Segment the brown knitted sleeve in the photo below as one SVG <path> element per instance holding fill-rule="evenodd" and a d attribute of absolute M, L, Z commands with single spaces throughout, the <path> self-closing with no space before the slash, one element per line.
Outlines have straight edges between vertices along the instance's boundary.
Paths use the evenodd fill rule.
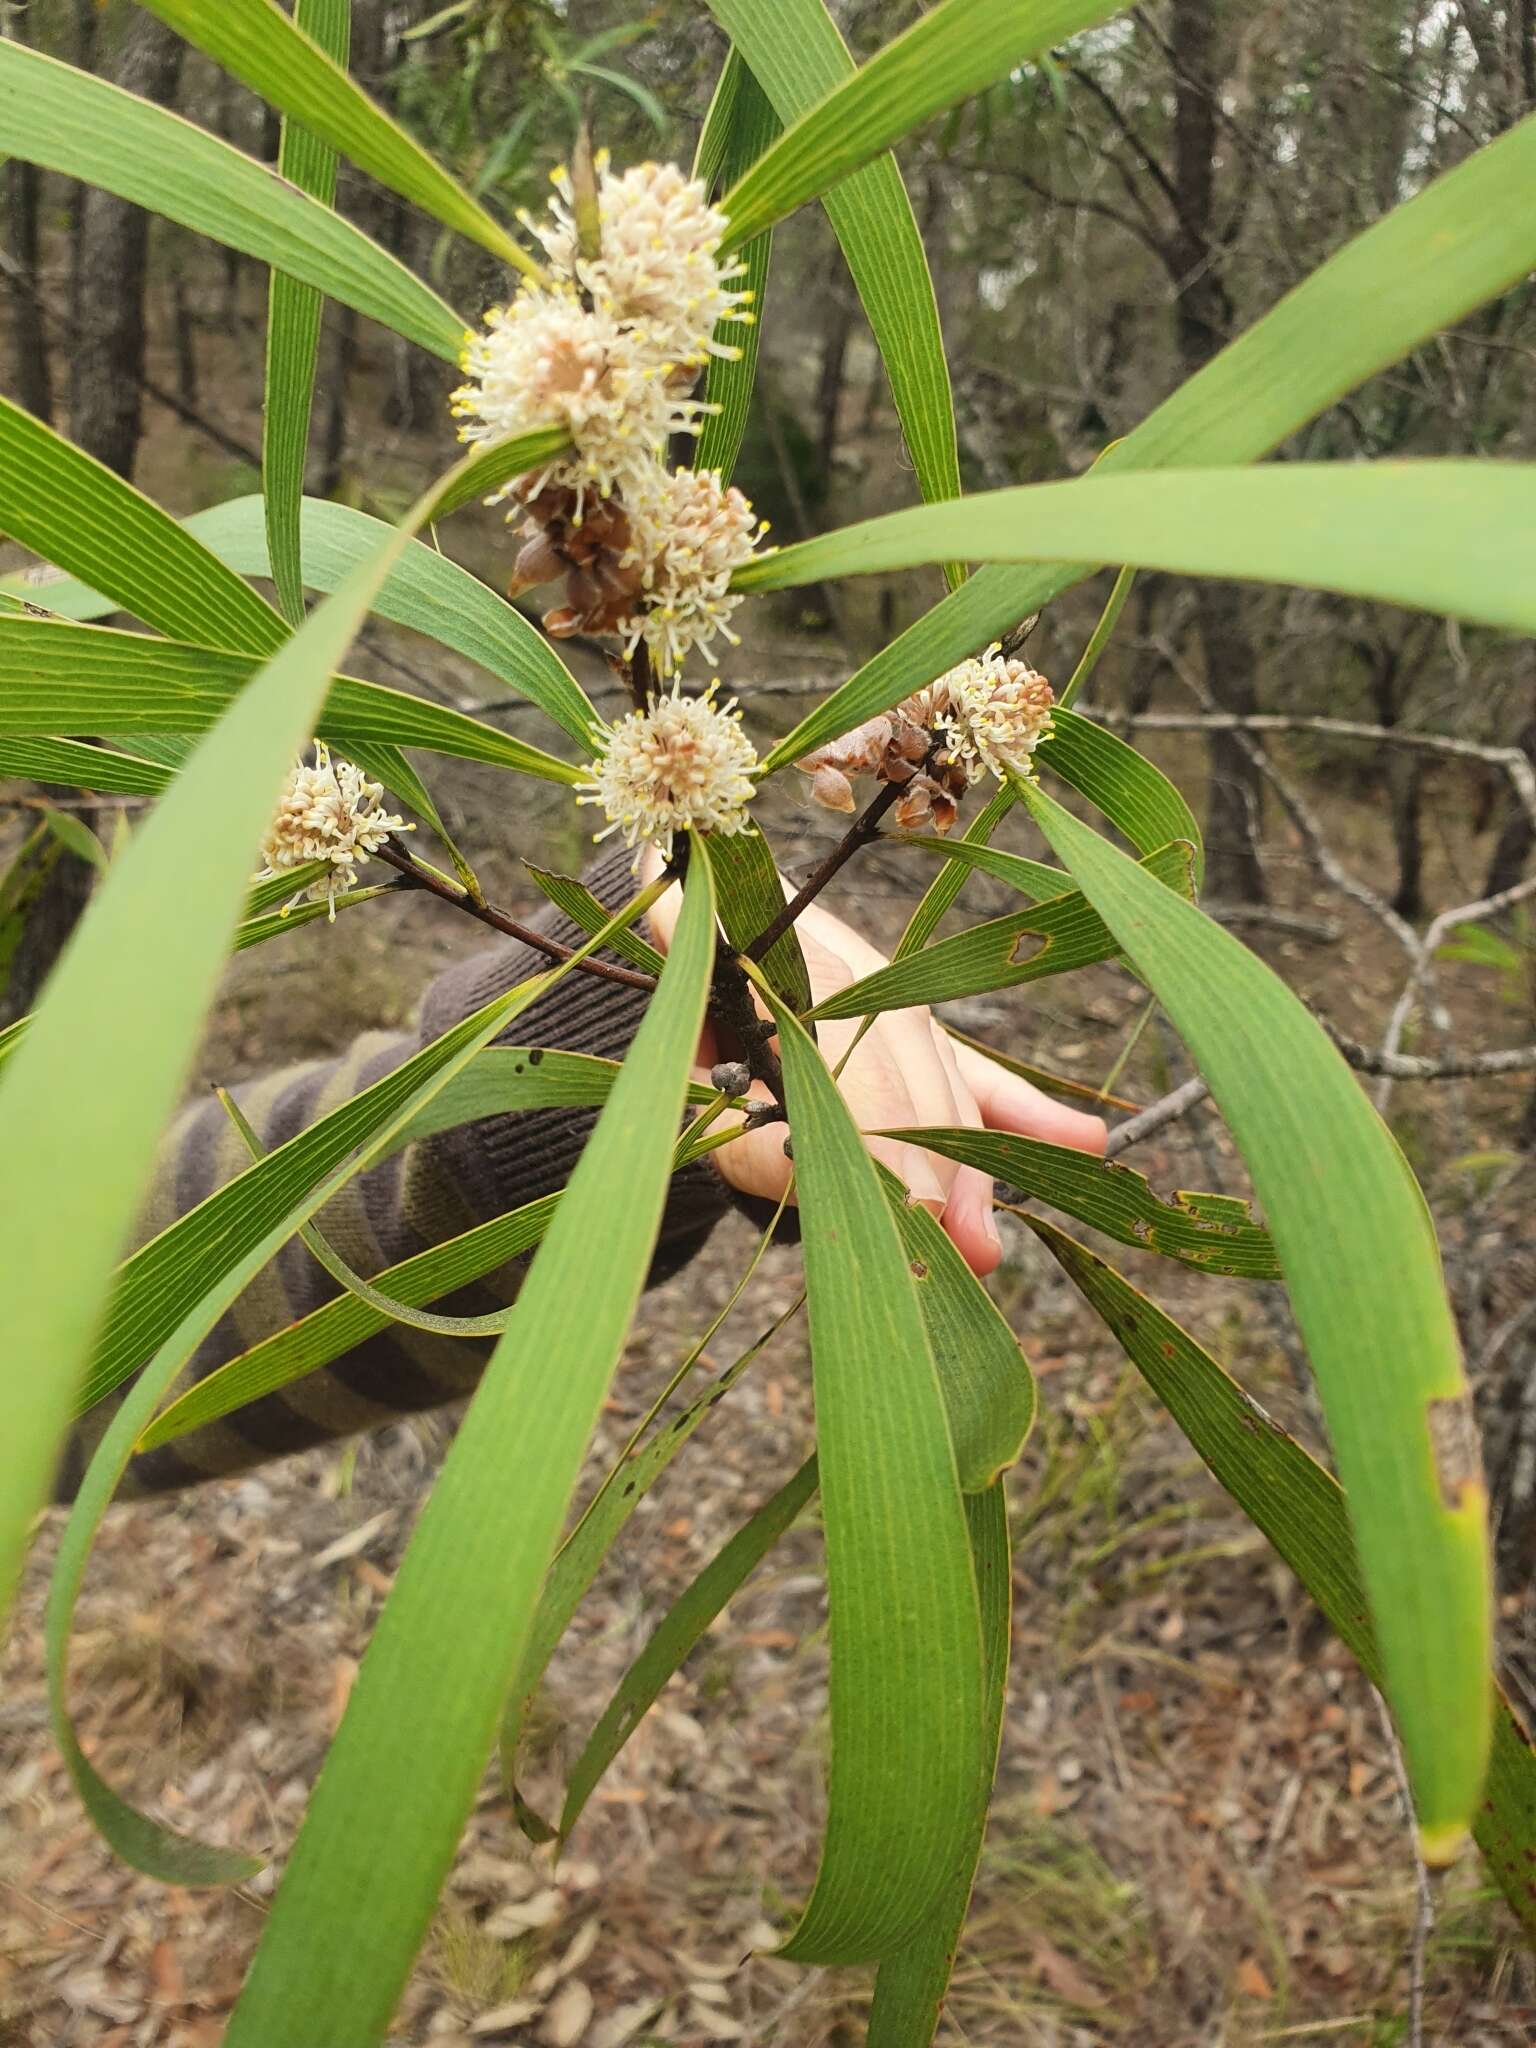
<path fill-rule="evenodd" d="M 424 1139 L 351 1181 L 316 1219 L 333 1246 L 366 1277 L 565 1185 L 595 1120 L 595 1112 L 552 1109 L 489 1118 Z M 133 1460 L 122 1495 L 156 1494 L 253 1465 L 459 1398 L 472 1391 L 491 1349 L 490 1341 L 451 1338 L 393 1323 L 326 1366 L 233 1414 Z M 498 941 L 448 970 L 429 987 L 415 1032 L 363 1034 L 337 1058 L 281 1070 L 233 1091 L 268 1151 L 381 1078 L 461 1018 L 550 963 L 518 941 Z M 335 1296 L 339 1287 L 294 1236 L 241 1296 L 188 1364 L 177 1392 Z M 639 1025 L 645 994 L 580 972 L 569 974 L 511 1024 L 501 1040 L 621 1059 Z M 216 1100 L 191 1105 L 167 1134 L 139 1238 L 145 1242 L 249 1165 L 249 1154 Z M 652 1284 L 676 1271 L 699 1250 L 730 1202 L 723 1181 L 703 1160 L 674 1175 L 651 1272 Z M 513 1300 L 529 1261 L 528 1253 L 436 1305 L 446 1313 L 482 1315 Z M 67 1449 L 56 1497 L 71 1498 L 120 1392 L 84 1417 Z M 628 857 L 617 851 L 594 864 L 584 879 L 603 902 L 616 909 L 634 892 Z M 553 909 L 536 920 L 552 936 L 574 945 L 586 936 Z"/>

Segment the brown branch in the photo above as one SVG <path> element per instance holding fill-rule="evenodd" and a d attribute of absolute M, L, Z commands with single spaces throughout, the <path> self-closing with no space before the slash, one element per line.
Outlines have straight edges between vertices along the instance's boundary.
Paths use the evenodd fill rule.
<path fill-rule="evenodd" d="M 923 760 L 906 783 L 885 782 L 795 895 L 744 950 L 746 956 L 759 964 L 777 941 L 789 931 L 806 908 L 816 899 L 834 876 L 858 850 L 880 836 L 880 821 L 918 777 L 928 771 L 945 742 L 943 735 L 933 738 Z"/>
<path fill-rule="evenodd" d="M 376 849 L 375 857 L 397 871 L 407 886 L 433 895 L 500 933 L 516 939 L 557 962 L 571 961 L 576 950 L 488 904 L 478 906 L 464 891 L 429 871 L 392 839 Z M 588 957 L 574 962 L 575 969 L 652 995 L 656 989 L 656 978 L 644 973 Z"/>
<path fill-rule="evenodd" d="M 1439 1057 L 1407 1055 L 1370 1048 L 1342 1031 L 1326 1017 L 1313 1012 L 1352 1069 L 1366 1074 L 1395 1080 L 1424 1082 L 1485 1077 L 1536 1070 L 1536 1045 L 1480 1053 L 1447 1055 Z"/>

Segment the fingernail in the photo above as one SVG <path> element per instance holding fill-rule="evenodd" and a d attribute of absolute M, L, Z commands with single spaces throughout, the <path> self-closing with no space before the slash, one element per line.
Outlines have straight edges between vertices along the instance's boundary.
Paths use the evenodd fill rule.
<path fill-rule="evenodd" d="M 992 1205 L 990 1200 L 984 1204 L 981 1217 L 983 1234 L 994 1248 L 1001 1250 L 1001 1242 Z"/>

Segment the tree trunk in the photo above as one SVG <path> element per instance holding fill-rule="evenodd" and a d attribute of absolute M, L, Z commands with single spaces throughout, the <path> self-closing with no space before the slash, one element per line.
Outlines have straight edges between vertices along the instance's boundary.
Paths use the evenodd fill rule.
<path fill-rule="evenodd" d="M 1175 90 L 1173 183 L 1177 225 L 1166 255 L 1175 285 L 1176 329 L 1181 365 L 1187 379 L 1203 368 L 1224 345 L 1232 323 L 1232 308 L 1218 266 L 1219 241 L 1215 210 L 1217 111 L 1221 84 L 1216 0 L 1173 0 L 1171 28 Z M 1267 897 L 1257 843 L 1262 822 L 1262 782 L 1257 769 L 1232 734 L 1214 734 L 1210 741 L 1210 779 L 1206 831 L 1208 892 L 1223 901 L 1263 902 Z M 1208 691 L 1222 710 L 1244 717 L 1255 712 L 1254 651 L 1245 627 L 1241 596 L 1236 588 L 1199 580 L 1194 583 L 1195 620 Z"/>
<path fill-rule="evenodd" d="M 145 304 L 149 217 L 144 211 L 106 191 L 91 188 L 84 197 L 80 233 L 79 323 L 73 355 L 70 403 L 72 435 L 76 442 L 127 479 L 131 478 L 141 429 L 143 376 L 145 361 Z M 110 75 L 122 88 L 159 104 L 169 104 L 175 95 L 185 44 L 157 19 L 142 13 L 133 21 Z"/>
<path fill-rule="evenodd" d="M 35 165 L 13 158 L 6 168 L 9 256 L 7 276 L 11 299 L 14 387 L 20 403 L 40 421 L 52 422 L 52 392 L 47 338 L 40 295 L 39 207 L 42 176 Z M 1 31 L 21 42 L 29 42 L 27 14 L 19 11 Z"/>

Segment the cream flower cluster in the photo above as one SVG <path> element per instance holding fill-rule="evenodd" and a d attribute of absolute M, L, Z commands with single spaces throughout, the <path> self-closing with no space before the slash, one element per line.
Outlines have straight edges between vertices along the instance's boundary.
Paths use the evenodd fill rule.
<path fill-rule="evenodd" d="M 687 698 L 676 687 L 603 730 L 592 781 L 578 790 L 577 803 L 601 806 L 610 822 L 597 839 L 619 830 L 630 848 L 650 843 L 670 857 L 676 833 L 692 829 L 730 835 L 746 829 L 757 755 L 743 730 L 734 699 L 716 702 L 717 683 L 702 694 Z"/>
<path fill-rule="evenodd" d="M 962 767 L 973 784 L 988 769 L 1001 780 L 1007 773 L 1029 776 L 1036 747 L 1050 732 L 1054 694 L 1048 681 L 1024 662 L 1003 656 L 996 642 L 980 656 L 961 663 L 902 705 L 900 712 L 915 723 L 946 735 L 948 760 Z"/>
<path fill-rule="evenodd" d="M 988 770 L 997 775 L 1031 773 L 1034 749 L 1049 732 L 1054 695 L 1048 682 L 1023 662 L 1004 658 L 996 643 L 981 656 L 963 662 L 909 698 L 803 757 L 796 766 L 810 777 L 812 799 L 829 809 L 851 813 L 855 807 L 852 779 L 863 774 L 904 787 L 891 815 L 902 829 L 949 832 L 958 813 L 958 798 Z M 945 742 L 937 754 L 932 749 L 936 734 Z"/>
<path fill-rule="evenodd" d="M 739 353 L 715 338 L 719 322 L 750 321 L 749 293 L 731 287 L 741 265 L 721 264 L 716 253 L 728 223 L 701 185 L 671 165 L 644 163 L 615 176 L 603 155 L 597 163 L 597 248 L 583 254 L 576 225 L 576 198 L 569 172 L 556 172 L 553 210 L 545 223 L 526 222 L 546 247 L 551 275 L 489 314 L 483 331 L 467 335 L 462 360 L 466 381 L 452 399 L 462 440 L 495 441 L 552 421 L 568 428 L 574 448 L 539 471 L 510 481 L 490 502 L 510 497 L 533 517 L 522 531 L 541 547 L 523 558 L 568 577 L 568 604 L 551 615 L 556 633 L 618 631 L 631 653 L 643 641 L 663 676 L 673 674 L 692 647 L 711 649 L 740 600 L 729 592 L 730 579 L 765 532 L 745 498 L 712 473 L 667 470 L 667 444 L 675 434 L 697 434 L 708 405 L 690 395 L 708 355 Z M 621 552 L 570 542 L 596 501 L 606 506 L 609 532 L 620 509 L 628 543 Z M 614 599 L 627 585 L 635 587 L 634 607 L 621 613 Z"/>
<path fill-rule="evenodd" d="M 351 762 L 333 758 L 326 744 L 316 740 L 313 765 L 300 761 L 292 770 L 261 846 L 264 865 L 257 879 L 267 879 L 319 860 L 329 863 L 329 872 L 299 894 L 329 904 L 329 918 L 334 922 L 336 894 L 357 885 L 356 869 L 378 850 L 392 832 L 413 829 L 401 818 L 381 810 L 384 788 Z"/>
<path fill-rule="evenodd" d="M 711 660 L 716 634 L 738 643 L 728 621 L 742 598 L 729 590 L 733 572 L 749 560 L 766 528 L 741 490 L 725 485 L 718 471 L 660 471 L 651 489 L 631 496 L 632 558 L 643 564 L 642 580 L 651 603 L 633 613 L 623 628 L 630 653 L 643 640 L 663 676 L 672 674 L 695 645 Z"/>

